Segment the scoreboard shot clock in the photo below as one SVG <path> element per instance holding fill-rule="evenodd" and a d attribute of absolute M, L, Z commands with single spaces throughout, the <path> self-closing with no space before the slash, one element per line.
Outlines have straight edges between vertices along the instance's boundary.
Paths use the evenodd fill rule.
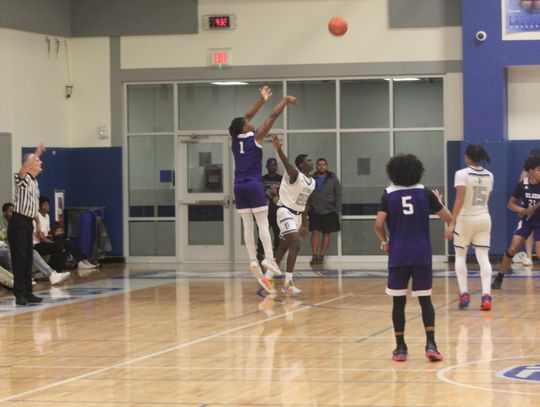
<path fill-rule="evenodd" d="M 207 15 L 203 16 L 203 25 L 204 29 L 209 30 L 217 30 L 217 31 L 234 29 L 236 26 L 236 16 L 229 14 L 224 14 L 220 15 Z"/>

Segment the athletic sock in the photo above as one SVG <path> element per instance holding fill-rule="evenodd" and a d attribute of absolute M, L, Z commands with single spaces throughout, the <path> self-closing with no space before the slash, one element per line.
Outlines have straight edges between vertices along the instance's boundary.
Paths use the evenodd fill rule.
<path fill-rule="evenodd" d="M 292 284 L 293 282 L 293 273 L 286 272 L 285 275 L 286 278 L 285 283 L 288 284 Z"/>

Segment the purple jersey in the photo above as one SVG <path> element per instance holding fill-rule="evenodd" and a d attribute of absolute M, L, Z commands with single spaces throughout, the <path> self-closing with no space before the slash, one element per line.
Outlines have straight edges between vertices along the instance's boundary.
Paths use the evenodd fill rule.
<path fill-rule="evenodd" d="M 234 184 L 244 183 L 250 181 L 260 181 L 262 184 L 262 146 L 257 143 L 253 132 L 247 132 L 249 133 L 237 135 L 238 137 L 232 141 L 232 148 L 235 164 L 235 175 Z"/>
<path fill-rule="evenodd" d="M 434 193 L 421 184 L 409 187 L 397 186 L 393 185 L 385 189 L 379 210 L 387 213 L 387 223 L 389 231 L 389 260 L 388 267 L 431 265 L 432 261 L 432 254 L 429 227 L 429 217 L 431 213 L 437 212 L 443 208 Z"/>
<path fill-rule="evenodd" d="M 526 208 L 536 205 L 540 200 L 540 183 L 536 184 L 531 184 L 530 179 L 527 177 L 518 183 L 512 195 L 515 198 L 520 201 L 522 205 Z M 537 228 L 540 227 L 540 211 L 536 211 L 529 217 L 525 219 L 527 224 L 533 228 Z"/>

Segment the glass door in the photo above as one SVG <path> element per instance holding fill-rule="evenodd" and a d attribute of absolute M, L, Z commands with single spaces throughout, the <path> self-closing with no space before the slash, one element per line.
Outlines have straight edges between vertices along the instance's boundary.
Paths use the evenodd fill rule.
<path fill-rule="evenodd" d="M 178 150 L 179 200 L 179 249 L 181 261 L 229 261 L 233 259 L 233 229 L 231 225 L 233 206 L 231 197 L 230 158 L 228 138 L 223 136 L 179 136 Z"/>

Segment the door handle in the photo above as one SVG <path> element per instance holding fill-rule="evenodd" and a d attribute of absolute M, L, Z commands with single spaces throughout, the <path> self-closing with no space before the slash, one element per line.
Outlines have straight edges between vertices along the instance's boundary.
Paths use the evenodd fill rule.
<path fill-rule="evenodd" d="M 225 195 L 224 198 L 224 205 L 223 205 L 225 209 L 228 209 L 230 205 L 230 199 L 229 195 Z"/>

